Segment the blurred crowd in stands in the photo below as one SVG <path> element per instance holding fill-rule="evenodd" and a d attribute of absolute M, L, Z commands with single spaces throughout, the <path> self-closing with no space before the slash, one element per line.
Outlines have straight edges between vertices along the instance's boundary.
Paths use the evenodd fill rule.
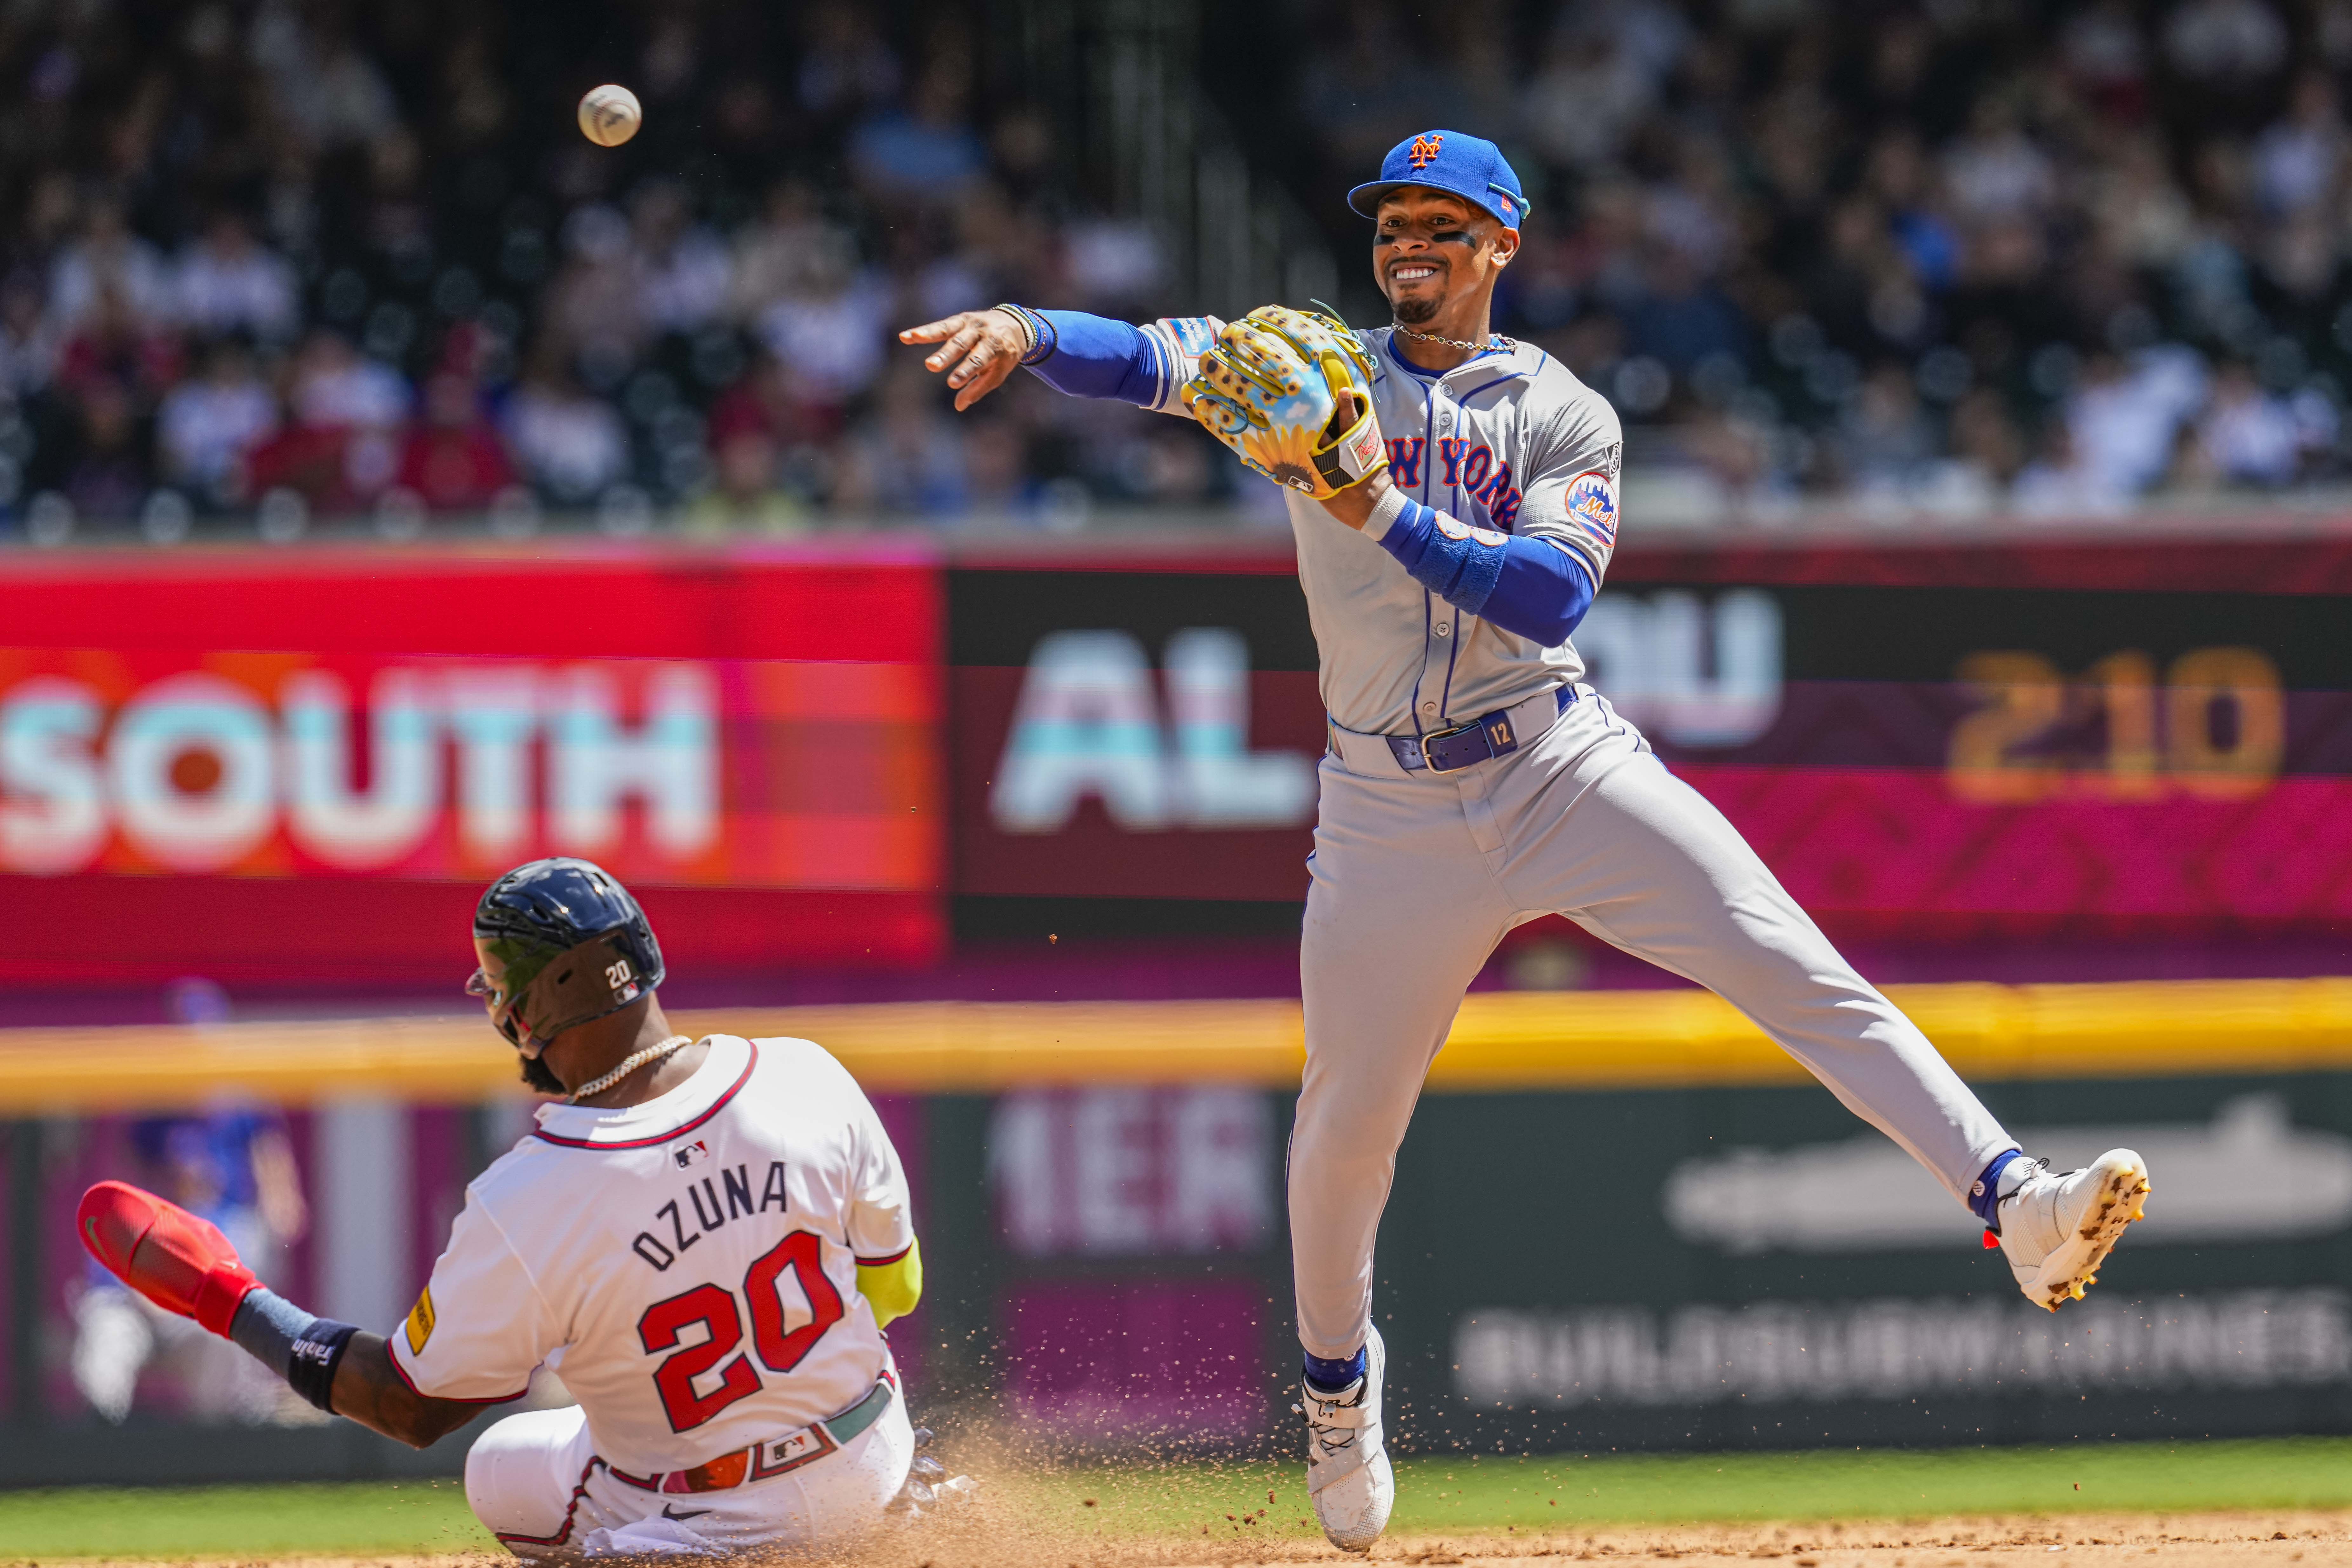
<path fill-rule="evenodd" d="M 2352 375 L 2351 153 L 2340 95 L 2352 64 L 2352 6 L 2342 0 L 1934 0 L 1917 5 L 1584 0 L 1534 15 L 1500 0 L 1461 0 L 1442 33 L 1376 5 L 1349 6 L 1318 66 L 1307 117 L 1325 127 L 1314 184 L 1338 188 L 1411 127 L 1500 121 L 1537 202 L 1500 325 L 1552 349 L 1614 401 L 1630 427 L 1627 459 L 1688 506 L 1767 520 L 1821 499 L 1889 519 L 2102 515 L 2160 497 L 2242 496 L 2338 479 L 2351 453 L 2341 413 Z"/>
<path fill-rule="evenodd" d="M 1227 505 L 1270 516 L 1272 498 L 1184 423 L 1055 397 L 1025 375 L 973 416 L 954 416 L 892 327 L 1007 297 L 1144 318 L 1185 305 L 1162 238 L 1085 200 L 1047 112 L 982 81 L 987 8 L 954 4 L 368 4 L 327 0 L 18 0 L 0 12 L 0 537 L 136 530 L 164 542 L 226 519 L 276 539 L 342 517 L 400 538 L 458 517 L 518 533 L 561 511 L 611 529 L 785 534 L 882 518 L 1073 526 L 1102 504 Z M 1361 267 L 1365 229 L 1339 203 L 1399 135 L 1437 125 L 1495 135 L 1513 154 L 1535 204 L 1496 324 L 1553 351 L 1617 404 L 1657 513 L 1774 519 L 1822 503 L 1891 519 L 2102 515 L 2141 503 L 2326 485 L 2352 466 L 2343 401 L 2352 379 L 2352 156 L 2340 95 L 2352 69 L 2352 0 L 1928 0 L 1915 5 L 1799 0 L 1450 0 L 1444 7 L 1296 2 L 1252 13 L 1297 47 L 1305 90 L 1237 130 L 1328 227 L 1342 268 Z M 646 102 L 645 134 L 610 153 L 571 130 L 571 101 L 599 79 L 627 81 Z M 1229 31 L 1228 0 L 1206 0 L 1202 48 Z"/>
<path fill-rule="evenodd" d="M 556 512 L 589 515 L 616 533 L 650 528 L 792 534 L 836 520 L 1002 518 L 1066 526 L 1102 499 L 1203 503 L 1237 490 L 1205 436 L 1177 421 L 1062 401 L 1027 379 L 979 415 L 957 418 L 893 328 L 1013 296 L 1155 313 L 1162 259 L 1150 234 L 1078 211 L 1055 179 L 1053 134 L 1028 108 L 979 105 L 971 8 L 936 5 L 902 18 L 850 0 L 782 7 L 415 4 L 352 5 L 331 0 L 30 0 L 0 10 L 0 75 L 16 85 L 0 122 L 0 530 L 42 542 L 134 529 L 166 542 L 230 520 L 276 540 L 342 518 L 404 538 L 453 518 L 525 533 Z M 572 127 L 572 100 L 601 79 L 630 82 L 646 103 L 646 132 L 617 153 L 591 145 Z"/>

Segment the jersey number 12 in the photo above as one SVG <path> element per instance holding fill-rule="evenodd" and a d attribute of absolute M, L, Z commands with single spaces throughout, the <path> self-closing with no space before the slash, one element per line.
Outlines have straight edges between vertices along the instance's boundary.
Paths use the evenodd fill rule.
<path fill-rule="evenodd" d="M 715 1284 L 707 1283 L 649 1306 L 637 1328 L 645 1351 L 656 1352 L 678 1347 L 682 1331 L 699 1322 L 707 1337 L 667 1356 L 655 1371 L 654 1380 L 672 1430 L 682 1433 L 705 1424 L 731 1405 L 761 1389 L 761 1378 L 747 1356 L 734 1353 L 743 1336 L 743 1316 L 735 1293 Z M 751 1264 L 740 1291 L 751 1319 L 753 1351 L 761 1365 L 777 1373 L 790 1373 L 844 1312 L 840 1293 L 821 1268 L 821 1238 L 816 1234 L 800 1230 Z M 792 1271 L 812 1310 L 809 1321 L 788 1331 L 779 1283 L 787 1268 Z M 696 1393 L 693 1381 L 725 1361 L 718 1387 L 707 1395 Z"/>

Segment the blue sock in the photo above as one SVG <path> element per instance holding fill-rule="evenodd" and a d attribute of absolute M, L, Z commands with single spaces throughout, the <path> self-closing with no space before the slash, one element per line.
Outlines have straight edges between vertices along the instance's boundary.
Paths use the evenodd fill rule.
<path fill-rule="evenodd" d="M 1995 1157 L 1988 1165 L 1971 1187 L 1969 1204 L 1970 1208 L 1995 1235 L 2000 1234 L 1996 1210 L 1999 1199 L 1999 1178 L 2011 1163 L 2023 1157 L 2021 1151 L 2012 1149 Z"/>
<path fill-rule="evenodd" d="M 1368 1365 L 1367 1350 L 1360 1346 L 1351 1357 L 1341 1359 L 1327 1359 L 1309 1354 L 1304 1354 L 1304 1368 L 1306 1380 L 1321 1390 L 1335 1392 L 1343 1389 L 1366 1375 Z"/>

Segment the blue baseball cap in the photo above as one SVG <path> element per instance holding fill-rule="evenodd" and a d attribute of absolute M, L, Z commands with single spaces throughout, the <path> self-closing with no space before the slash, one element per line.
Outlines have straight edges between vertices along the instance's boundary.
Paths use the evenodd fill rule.
<path fill-rule="evenodd" d="M 1455 195 L 1493 214 L 1507 228 L 1518 229 L 1529 207 L 1518 178 L 1494 142 L 1450 131 L 1435 130 L 1414 135 L 1399 143 L 1384 157 L 1379 180 L 1354 187 L 1349 194 L 1349 205 L 1365 217 L 1374 216 L 1380 198 L 1398 185 L 1418 185 Z"/>

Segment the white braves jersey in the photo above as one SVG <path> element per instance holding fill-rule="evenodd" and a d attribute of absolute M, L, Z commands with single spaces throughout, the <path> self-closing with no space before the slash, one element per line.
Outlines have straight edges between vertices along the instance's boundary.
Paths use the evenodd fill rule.
<path fill-rule="evenodd" d="M 1392 328 L 1359 332 L 1374 360 L 1374 408 L 1390 452 L 1391 480 L 1408 496 L 1467 526 L 1543 539 L 1575 553 L 1600 584 L 1616 542 L 1622 432 L 1610 404 L 1548 353 L 1527 343 L 1486 352 L 1444 374 L 1406 363 L 1391 345 Z M 1462 723 L 1583 676 L 1582 661 L 1568 643 L 1549 648 L 1459 611 L 1413 581 L 1377 542 L 1334 519 L 1318 503 L 1290 490 L 1286 498 L 1297 544 L 1298 571 L 1319 653 L 1321 697 L 1335 723 L 1360 732 L 1416 735 Z M 1141 329 L 1157 352 L 1160 382 L 1156 409 L 1183 416 L 1178 392 L 1224 323 L 1214 317 L 1160 321 Z"/>
<path fill-rule="evenodd" d="M 870 1392 L 891 1357 L 856 1280 L 856 1266 L 901 1257 L 914 1241 L 906 1184 L 898 1155 L 860 1087 L 834 1058 L 812 1041 L 710 1037 L 706 1060 L 684 1085 L 620 1110 L 550 1104 L 537 1112 L 538 1129 L 475 1180 L 415 1311 L 389 1339 L 394 1368 L 421 1394 L 488 1404 L 518 1396 L 539 1364 L 556 1369 L 586 1414 L 596 1453 L 616 1468 L 640 1476 L 691 1467 L 845 1410 Z"/>

